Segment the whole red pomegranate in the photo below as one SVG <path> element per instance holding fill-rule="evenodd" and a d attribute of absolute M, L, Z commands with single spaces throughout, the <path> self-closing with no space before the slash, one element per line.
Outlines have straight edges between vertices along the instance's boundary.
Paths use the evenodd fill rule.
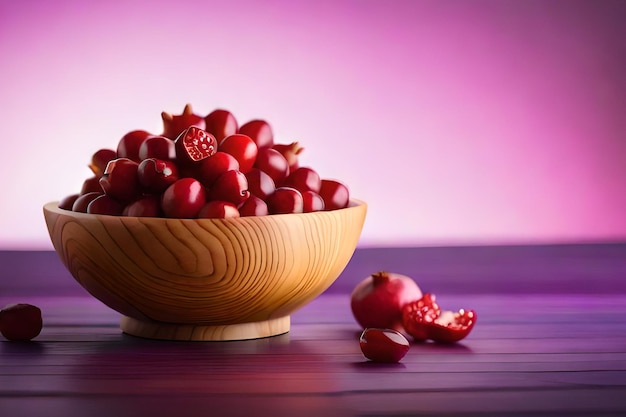
<path fill-rule="evenodd" d="M 355 287 L 351 295 L 351 308 L 355 319 L 362 328 L 384 328 L 398 330 L 402 330 L 402 309 L 405 305 L 422 297 L 422 291 L 414 280 L 407 276 L 391 272 L 381 271 L 367 277 Z"/>

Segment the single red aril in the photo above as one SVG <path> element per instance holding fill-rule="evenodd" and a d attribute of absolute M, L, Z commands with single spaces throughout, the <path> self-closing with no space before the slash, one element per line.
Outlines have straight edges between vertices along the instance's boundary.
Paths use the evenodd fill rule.
<path fill-rule="evenodd" d="M 268 215 L 269 211 L 266 202 L 260 198 L 256 196 L 251 194 L 247 200 L 239 207 L 239 212 L 241 217 L 256 216 L 261 216 Z"/>
<path fill-rule="evenodd" d="M 150 136 L 143 141 L 139 148 L 138 155 L 140 160 L 144 160 L 150 158 L 154 158 L 162 160 L 174 160 L 176 157 L 175 144 L 173 140 L 163 136 Z"/>
<path fill-rule="evenodd" d="M 166 112 L 161 113 L 164 128 L 162 136 L 172 139 L 177 138 L 181 132 L 192 126 L 196 127 L 203 130 L 205 129 L 205 122 L 204 118 L 194 113 L 191 105 L 187 103 L 181 114 L 176 115 Z"/>
<path fill-rule="evenodd" d="M 322 179 L 319 194 L 324 199 L 325 205 L 325 211 L 347 208 L 349 204 L 349 191 L 346 185 L 336 180 Z"/>
<path fill-rule="evenodd" d="M 192 178 L 185 177 L 178 180 L 169 186 L 164 192 L 161 201 L 161 207 L 165 216 L 172 218 L 195 218 L 200 210 L 206 202 L 206 192 L 204 186 L 198 181 Z"/>
<path fill-rule="evenodd" d="M 299 156 L 304 149 L 298 142 L 293 142 L 289 144 L 273 144 L 272 148 L 280 152 L 284 156 L 288 163 L 291 171 L 296 170 L 299 166 Z"/>
<path fill-rule="evenodd" d="M 238 122 L 232 113 L 226 110 L 220 109 L 216 109 L 205 117 L 205 130 L 213 135 L 219 143 L 226 137 L 238 133 Z"/>
<path fill-rule="evenodd" d="M 72 211 L 77 212 L 87 213 L 88 205 L 96 198 L 104 194 L 101 192 L 90 192 L 85 194 L 80 195 L 75 201 L 72 207 Z"/>
<path fill-rule="evenodd" d="M 90 192 L 98 192 L 102 194 L 103 190 L 99 182 L 101 177 L 97 176 L 93 176 L 88 178 L 84 180 L 84 181 L 81 188 L 80 194 L 86 194 Z"/>
<path fill-rule="evenodd" d="M 176 156 L 178 161 L 183 164 L 196 163 L 214 155 L 217 151 L 217 141 L 211 134 L 195 126 L 191 126 L 181 132 L 175 141 Z"/>
<path fill-rule="evenodd" d="M 162 217 L 161 204 L 161 200 L 160 196 L 156 195 L 146 195 L 131 203 L 125 207 L 122 214 L 125 216 L 138 217 Z"/>
<path fill-rule="evenodd" d="M 275 191 L 276 187 L 274 181 L 268 174 L 261 170 L 257 168 L 252 168 L 249 172 L 245 174 L 248 181 L 248 189 L 251 194 L 264 200 Z"/>
<path fill-rule="evenodd" d="M 118 158 L 127 158 L 132 160 L 138 162 L 140 161 L 139 154 L 139 149 L 144 140 L 150 136 L 152 136 L 150 133 L 144 130 L 135 130 L 130 132 L 129 132 L 122 137 L 118 143 L 116 154 Z"/>
<path fill-rule="evenodd" d="M 250 194 L 248 190 L 248 183 L 246 177 L 242 172 L 236 170 L 232 170 L 224 173 L 215 180 L 208 192 L 208 199 L 213 200 L 224 201 L 233 203 L 237 207 L 249 198 Z"/>
<path fill-rule="evenodd" d="M 43 326 L 42 314 L 40 308 L 30 304 L 21 303 L 19 304 L 13 304 L 5 306 L 0 312 L 0 332 L 6 339 L 14 341 L 28 341 L 33 339 L 39 335 Z"/>
<path fill-rule="evenodd" d="M 461 309 L 457 312 L 449 311 L 442 311 L 436 302 L 434 294 L 426 293 L 421 299 L 411 302 L 404 306 L 403 311 L 403 324 L 405 331 L 417 341 L 424 341 L 429 339 L 441 343 L 454 343 L 459 341 L 466 337 L 472 330 L 476 321 L 477 316 L 474 310 L 469 310 Z"/>
<path fill-rule="evenodd" d="M 258 152 L 258 148 L 256 144 L 249 136 L 241 134 L 236 134 L 225 137 L 219 145 L 219 151 L 227 153 L 233 156 L 238 161 L 240 166 L 239 170 L 245 174 L 251 170 L 257 157 Z"/>
<path fill-rule="evenodd" d="M 277 151 L 271 148 L 263 148 L 258 150 L 258 152 L 254 167 L 259 169 L 265 172 L 274 180 L 275 184 L 281 184 L 289 174 L 289 165 L 286 159 Z"/>
<path fill-rule="evenodd" d="M 117 158 L 117 152 L 114 150 L 105 148 L 97 151 L 92 155 L 91 164 L 90 162 L 89 167 L 92 171 L 96 177 L 102 176 L 108 162 L 112 160 Z"/>
<path fill-rule="evenodd" d="M 124 207 L 122 204 L 108 195 L 107 194 L 99 196 L 90 202 L 87 208 L 87 213 L 92 214 L 98 214 L 118 216 L 122 214 Z"/>
<path fill-rule="evenodd" d="M 363 328 L 373 327 L 378 328 L 387 328 L 397 330 L 402 330 L 403 308 L 406 304 L 422 298 L 422 293 L 416 282 L 408 276 L 385 271 L 381 271 L 366 277 L 356 286 L 351 294 L 351 310 L 358 324 Z"/>
<path fill-rule="evenodd" d="M 362 333 L 359 340 L 361 350 L 364 356 L 368 359 L 375 362 L 392 363 L 397 363 L 406 355 L 410 348 L 408 340 L 399 332 L 392 329 L 370 328 L 366 328 Z"/>
<path fill-rule="evenodd" d="M 267 148 L 273 146 L 274 144 L 273 132 L 270 125 L 266 121 L 257 119 L 258 120 L 252 120 L 242 125 L 239 129 L 238 133 L 246 135 L 250 137 L 256 144 L 259 149 Z"/>
<path fill-rule="evenodd" d="M 306 191 L 301 193 L 303 198 L 303 212 L 307 213 L 310 212 L 323 211 L 325 207 L 324 202 L 320 195 L 312 191 Z"/>
<path fill-rule="evenodd" d="M 202 208 L 198 214 L 197 218 L 218 218 L 222 219 L 231 218 L 235 218 L 240 217 L 240 213 L 235 205 L 229 202 L 221 201 L 208 201 Z"/>
<path fill-rule="evenodd" d="M 321 179 L 318 173 L 310 167 L 300 167 L 289 173 L 289 175 L 283 184 L 297 189 L 301 192 L 312 191 L 318 194 L 321 188 Z"/>
<path fill-rule="evenodd" d="M 196 168 L 193 176 L 201 182 L 205 187 L 210 188 L 220 175 L 221 175 L 228 171 L 235 170 L 239 170 L 239 163 L 231 154 L 219 151 L 212 156 L 201 161 Z"/>
<path fill-rule="evenodd" d="M 72 210 L 73 205 L 77 199 L 80 195 L 81 194 L 73 194 L 65 197 L 58 203 L 58 207 L 61 209 L 68 210 Z"/>
<path fill-rule="evenodd" d="M 128 202 L 133 200 L 141 194 L 140 185 L 138 179 L 138 163 L 128 158 L 118 158 L 108 163 L 103 175 L 99 181 L 104 193 L 123 203 Z"/>
<path fill-rule="evenodd" d="M 161 160 L 153 158 L 149 158 L 142 161 L 137 168 L 138 181 L 145 191 L 153 193 L 160 193 L 180 178 L 177 166 L 174 162 L 167 160 Z"/>
<path fill-rule="evenodd" d="M 303 213 L 303 198 L 301 193 L 296 189 L 289 187 L 278 187 L 271 195 L 267 197 L 266 201 L 268 208 L 270 214 L 278 214 Z"/>

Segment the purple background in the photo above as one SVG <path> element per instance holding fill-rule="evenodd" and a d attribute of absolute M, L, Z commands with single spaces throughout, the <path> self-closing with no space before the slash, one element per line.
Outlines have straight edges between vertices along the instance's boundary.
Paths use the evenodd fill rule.
<path fill-rule="evenodd" d="M 533 0 L 517 1 L 233 1 L 0 1 L 0 107 L 2 111 L 0 181 L 0 249 L 51 249 L 41 210 L 43 204 L 77 191 L 89 173 L 87 163 L 95 149 L 114 146 L 123 134 L 138 127 L 159 133 L 161 111 L 179 112 L 187 102 L 204 115 L 218 107 L 230 109 L 241 122 L 263 117 L 272 123 L 278 142 L 300 141 L 306 147 L 302 163 L 315 167 L 324 177 L 340 178 L 350 186 L 353 196 L 369 202 L 369 213 L 360 246 L 577 242 L 626 240 L 626 41 L 626 1 Z"/>

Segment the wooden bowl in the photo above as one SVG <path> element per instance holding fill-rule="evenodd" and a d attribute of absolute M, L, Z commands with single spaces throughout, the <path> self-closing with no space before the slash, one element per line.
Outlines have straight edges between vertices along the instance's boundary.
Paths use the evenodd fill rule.
<path fill-rule="evenodd" d="M 290 315 L 325 291 L 338 277 L 354 253 L 365 219 L 367 207 L 364 202 L 353 200 L 348 208 L 333 211 L 225 219 L 176 219 L 94 215 L 59 209 L 55 201 L 42 207 L 50 237 L 58 256 L 75 279 L 93 296 L 122 315 L 121 328 L 125 333 L 147 338 L 173 340 L 240 340 L 272 336 L 288 332 L 290 328 Z"/>

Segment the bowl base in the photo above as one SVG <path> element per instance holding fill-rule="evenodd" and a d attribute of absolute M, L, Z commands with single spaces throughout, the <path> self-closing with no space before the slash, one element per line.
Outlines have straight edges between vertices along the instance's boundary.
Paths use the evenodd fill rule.
<path fill-rule="evenodd" d="M 121 330 L 127 334 L 143 338 L 163 340 L 194 341 L 228 341 L 256 339 L 280 335 L 290 331 L 290 320 L 289 316 L 257 322 L 226 325 L 208 325 L 178 324 L 144 321 L 125 316 L 123 316 L 120 323 Z"/>

